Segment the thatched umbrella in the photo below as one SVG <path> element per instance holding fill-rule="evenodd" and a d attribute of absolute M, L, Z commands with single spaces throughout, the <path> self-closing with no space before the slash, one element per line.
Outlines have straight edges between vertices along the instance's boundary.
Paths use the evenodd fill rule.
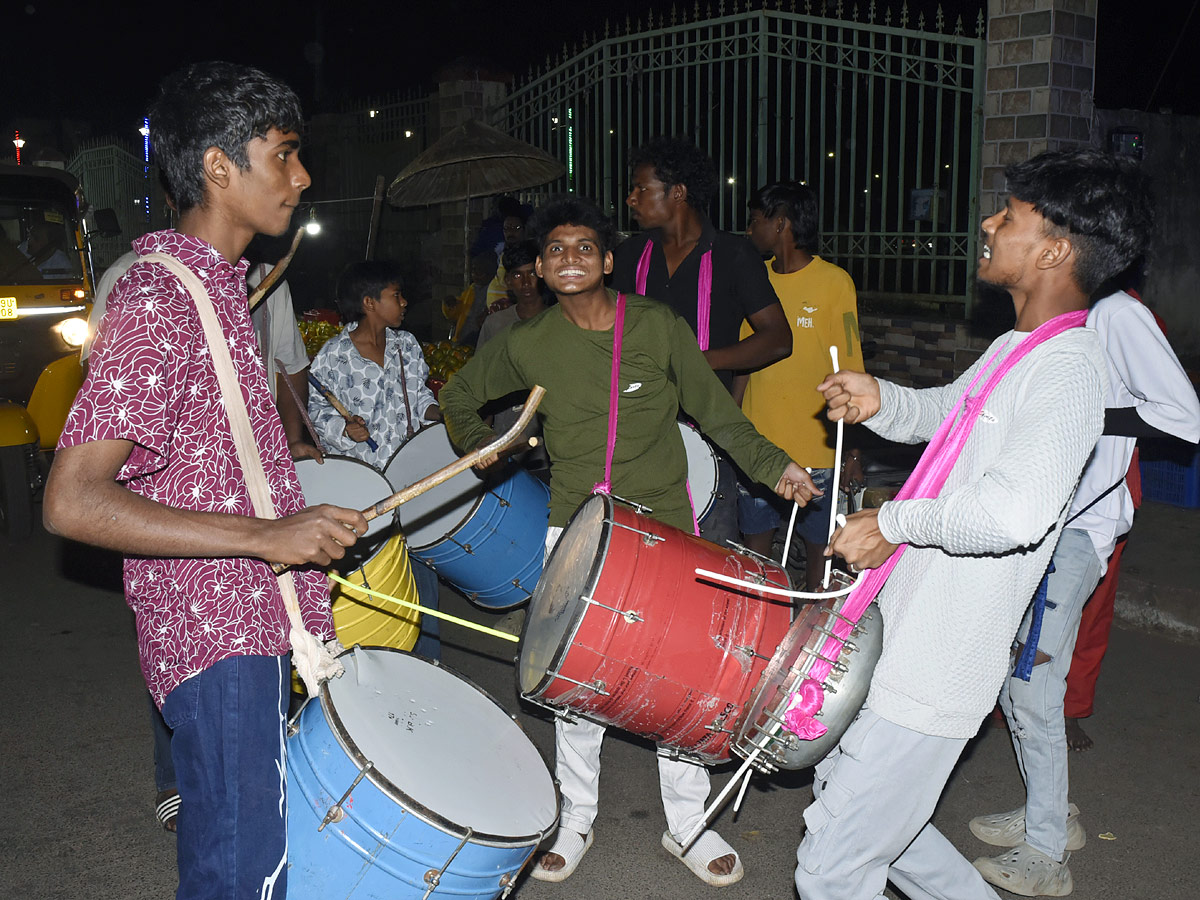
<path fill-rule="evenodd" d="M 547 153 L 523 141 L 511 137 L 477 120 L 469 120 L 448 133 L 420 154 L 395 177 L 388 190 L 388 202 L 397 207 L 420 206 L 493 195 L 541 185 L 561 177 L 566 172 L 563 164 Z M 468 210 L 464 215 L 464 276 L 469 278 L 469 201 Z"/>

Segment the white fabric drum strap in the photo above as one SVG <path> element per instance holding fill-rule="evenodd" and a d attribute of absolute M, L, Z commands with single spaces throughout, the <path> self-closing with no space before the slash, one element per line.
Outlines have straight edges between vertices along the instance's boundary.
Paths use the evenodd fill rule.
<path fill-rule="evenodd" d="M 236 450 L 244 475 L 252 504 L 260 517 L 270 519 L 277 518 L 258 448 L 225 338 L 208 293 L 200 279 L 186 265 L 170 254 L 157 252 L 141 257 L 140 262 L 158 262 L 177 276 L 194 300 L 208 346 L 229 420 Z M 291 571 L 287 570 L 277 577 L 291 627 L 289 635 L 293 652 L 293 663 L 305 684 L 310 696 L 316 696 L 321 681 L 342 673 L 343 667 L 317 638 L 305 629 L 299 608 L 298 597 Z"/>

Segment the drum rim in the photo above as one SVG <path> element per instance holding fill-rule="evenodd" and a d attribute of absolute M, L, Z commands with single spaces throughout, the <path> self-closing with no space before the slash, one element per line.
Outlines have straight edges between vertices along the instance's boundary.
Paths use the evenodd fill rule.
<path fill-rule="evenodd" d="M 568 647 L 572 645 L 590 606 L 581 599 L 584 594 L 591 596 L 597 587 L 610 547 L 613 531 L 612 519 L 616 508 L 615 500 L 607 494 L 597 493 L 587 498 L 574 512 L 561 533 L 565 535 L 570 526 L 595 497 L 603 504 L 602 526 L 596 552 L 583 587 L 578 608 L 572 615 L 572 620 L 550 660 L 547 670 L 534 688 L 529 691 L 521 691 L 520 677 L 521 673 L 520 658 L 516 669 L 517 686 L 521 696 L 530 700 L 554 705 L 552 701 L 542 699 L 544 692 L 552 681 L 556 680 Z M 522 629 L 521 646 L 525 647 L 529 629 L 534 621 L 532 615 L 527 615 Z M 543 567 L 543 577 L 562 544 L 561 537 Z M 577 715 L 587 716 L 572 710 Z"/>
<path fill-rule="evenodd" d="M 507 848 L 540 843 L 557 827 L 561 814 L 561 795 L 558 782 L 544 752 L 530 737 L 515 715 L 510 713 L 488 692 L 462 673 L 438 660 L 431 660 L 421 655 L 389 647 L 357 644 L 339 654 L 338 659 L 352 653 L 356 648 L 391 652 L 414 658 L 430 664 L 461 680 L 474 689 L 500 710 L 520 731 L 533 748 L 545 766 L 554 792 L 556 813 L 553 821 L 543 832 L 525 835 L 499 835 L 478 831 L 471 831 L 470 842 L 485 845 Z M 378 769 L 374 767 L 364 776 L 393 801 L 429 825 L 457 837 L 466 837 L 468 827 L 449 819 L 426 806 L 401 789 Z M 320 706 L 329 729 L 347 756 L 361 772 L 368 761 L 351 737 L 329 695 L 329 680 L 320 687 Z M 353 811 L 348 809 L 347 814 L 353 816 Z"/>
<path fill-rule="evenodd" d="M 764 705 L 752 719 L 751 712 L 758 708 L 759 699 L 770 686 L 776 675 L 780 676 L 776 686 L 786 694 L 791 692 L 783 688 L 789 673 L 801 655 L 805 653 L 806 643 L 797 645 L 797 632 L 807 619 L 807 611 L 805 616 L 798 617 L 789 628 L 771 660 L 763 670 L 759 680 L 733 729 L 734 733 L 729 746 L 744 757 L 757 746 L 751 736 L 764 732 L 763 720 L 767 718 L 768 707 Z M 831 611 L 836 611 L 845 606 L 848 596 L 830 598 Z M 877 603 L 873 602 L 863 611 L 863 617 L 873 609 L 876 615 L 880 615 Z M 783 760 L 783 754 L 772 750 L 768 754 L 777 760 Z M 808 608 L 814 610 L 824 606 L 826 602 L 819 602 Z"/>
<path fill-rule="evenodd" d="M 451 538 L 460 531 L 474 515 L 483 500 L 483 496 L 491 490 L 487 485 L 493 481 L 490 475 L 480 482 L 485 486 L 463 517 L 439 538 L 426 544 L 417 545 L 408 540 L 409 548 L 414 552 L 426 550 L 437 546 Z M 449 435 L 444 423 L 439 422 L 420 429 L 394 452 L 385 465 L 382 471 L 387 482 L 391 484 L 390 480 L 386 476 L 387 469 L 395 459 L 421 435 L 441 429 L 446 436 L 453 449 L 453 442 L 449 440 Z M 408 532 L 404 529 L 402 521 L 402 511 L 398 509 L 395 521 L 408 538 Z M 402 490 L 410 485 L 397 486 L 392 485 L 394 491 Z M 444 483 L 448 484 L 454 478 L 450 478 Z"/>
<path fill-rule="evenodd" d="M 720 457 L 716 447 L 711 443 L 697 427 L 685 419 L 678 419 L 677 423 L 684 446 L 686 466 L 688 460 L 687 447 L 687 437 L 683 435 L 685 429 L 692 434 L 707 447 L 711 464 L 712 476 L 712 489 L 703 508 L 694 508 L 694 513 L 697 519 L 702 519 L 714 508 L 720 489 Z M 691 495 L 692 486 L 690 477 L 685 476 L 689 491 L 689 498 L 692 504 L 696 504 L 696 498 Z"/>
<path fill-rule="evenodd" d="M 384 487 L 391 490 L 390 482 L 379 468 L 365 461 L 346 454 L 337 454 L 325 453 L 323 457 L 324 463 L 317 463 L 315 459 L 305 458 L 293 461 L 293 468 L 296 472 L 297 482 L 299 482 L 299 465 L 322 465 L 330 461 L 353 463 L 366 468 L 383 479 Z M 379 537 L 384 539 L 379 541 L 380 549 L 398 528 L 399 516 L 393 511 L 384 515 L 390 517 L 390 522 L 384 517 L 385 524 L 376 531 L 371 537 Z M 372 507 L 381 500 L 387 499 L 389 495 L 384 495 L 367 507 Z M 305 495 L 305 504 L 310 503 Z M 357 565 L 354 570 L 362 567 Z M 364 539 L 369 535 L 363 534 Z M 303 494 L 303 485 L 301 489 Z"/>

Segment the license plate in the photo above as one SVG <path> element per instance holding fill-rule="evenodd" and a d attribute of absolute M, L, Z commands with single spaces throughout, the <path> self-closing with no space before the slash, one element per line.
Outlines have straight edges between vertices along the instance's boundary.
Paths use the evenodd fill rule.
<path fill-rule="evenodd" d="M 16 297 L 0 297 L 0 320 L 10 319 L 14 319 L 18 318 L 17 305 Z"/>

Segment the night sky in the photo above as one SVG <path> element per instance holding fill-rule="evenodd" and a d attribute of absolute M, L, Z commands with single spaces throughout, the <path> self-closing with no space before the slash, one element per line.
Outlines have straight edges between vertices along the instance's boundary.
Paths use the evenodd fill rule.
<path fill-rule="evenodd" d="M 602 30 L 605 18 L 623 22 L 628 12 L 635 20 L 646 6 L 626 0 L 602 4 L 460 0 L 342 0 L 299 0 L 238 3 L 180 0 L 152 3 L 137 0 L 6 0 L 0 12 L 7 75 L 0 107 L 0 125 L 23 117 L 80 119 L 88 123 L 91 134 L 127 134 L 136 141 L 136 127 L 158 79 L 184 62 L 217 57 L 255 64 L 285 78 L 299 91 L 307 112 L 336 108 L 340 100 L 429 85 L 436 68 L 464 55 L 520 75 L 587 31 Z M 1153 11 L 1127 0 L 1100 0 L 1096 100 L 1101 107 L 1172 108 L 1175 112 L 1200 114 L 1200 67 L 1194 45 L 1200 34 L 1200 13 L 1192 16 L 1198 0 L 1152 4 Z M 969 30 L 981 3 L 976 0 L 942 0 L 949 19 L 960 11 Z M 937 3 L 911 0 L 910 10 L 925 9 L 930 19 Z M 1170 65 L 1163 69 L 1179 36 L 1182 42 Z M 669 12 L 670 0 L 652 6 Z"/>

